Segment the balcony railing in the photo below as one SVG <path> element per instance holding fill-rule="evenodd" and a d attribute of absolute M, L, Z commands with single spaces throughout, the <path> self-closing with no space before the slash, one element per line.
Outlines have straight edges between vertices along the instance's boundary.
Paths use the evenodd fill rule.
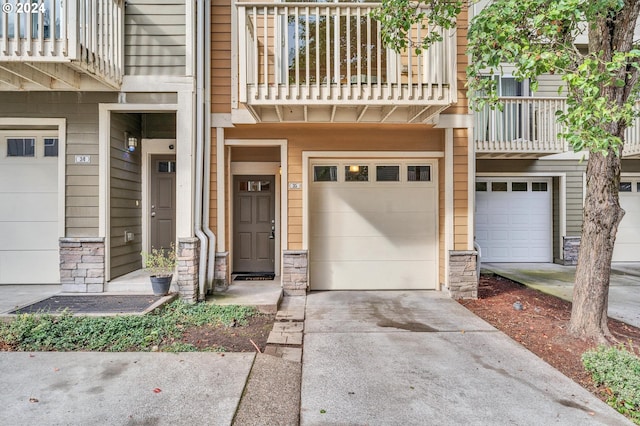
<path fill-rule="evenodd" d="M 410 106 L 449 105 L 456 101 L 456 32 L 426 25 L 426 29 L 412 28 L 413 37 L 422 37 L 429 31 L 438 31 L 444 39 L 419 55 L 414 52 L 398 53 L 383 47 L 379 25 L 371 16 L 371 12 L 380 5 L 376 3 L 237 3 L 239 36 L 239 101 L 249 106 L 344 105 L 359 106 Z"/>
<path fill-rule="evenodd" d="M 101 81 L 115 88 L 119 87 L 122 80 L 123 66 L 124 0 L 42 0 L 38 2 L 30 2 L 19 0 L 4 0 L 3 12 L 0 16 L 0 61 L 2 68 L 21 77 L 20 63 L 29 63 L 33 68 L 48 74 L 56 71 L 50 64 L 67 63 L 76 70 L 93 75 Z"/>
<path fill-rule="evenodd" d="M 566 106 L 565 98 L 525 97 L 502 97 L 498 99 L 502 106 L 502 110 L 492 110 L 488 107 L 474 113 L 474 136 L 476 153 L 480 156 L 540 156 L 563 152 L 570 149 L 567 143 L 557 135 L 564 130 L 556 118 L 556 111 L 563 111 Z M 623 156 L 640 156 L 640 118 L 636 118 L 633 123 L 625 132 L 625 141 Z"/>

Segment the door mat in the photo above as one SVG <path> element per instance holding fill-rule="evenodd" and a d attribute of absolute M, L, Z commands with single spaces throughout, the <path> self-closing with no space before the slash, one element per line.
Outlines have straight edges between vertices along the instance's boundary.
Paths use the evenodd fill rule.
<path fill-rule="evenodd" d="M 167 296 L 139 295 L 81 295 L 77 296 L 59 295 L 55 295 L 41 301 L 20 308 L 10 312 L 10 314 L 33 313 L 59 313 L 66 309 L 70 312 L 74 314 L 141 314 Z"/>
<path fill-rule="evenodd" d="M 234 279 L 234 281 L 242 281 L 263 280 L 273 280 L 276 274 L 272 273 L 259 273 L 257 274 L 245 274 L 237 275 Z"/>

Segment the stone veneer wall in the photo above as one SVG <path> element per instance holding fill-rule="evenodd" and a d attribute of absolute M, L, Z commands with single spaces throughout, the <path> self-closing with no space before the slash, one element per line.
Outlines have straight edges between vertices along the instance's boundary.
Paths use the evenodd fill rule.
<path fill-rule="evenodd" d="M 478 278 L 476 270 L 477 255 L 477 251 L 449 251 L 449 285 L 448 289 L 451 297 L 455 299 L 477 299 L 478 295 Z"/>
<path fill-rule="evenodd" d="M 220 252 L 215 255 L 214 281 L 212 290 L 217 289 L 225 290 L 229 287 L 228 274 L 229 252 Z"/>
<path fill-rule="evenodd" d="M 200 242 L 198 238 L 193 237 L 191 238 L 179 238 L 178 242 L 177 263 L 177 281 L 180 297 L 185 301 L 193 303 L 197 301 L 199 296 L 199 269 L 200 247 Z"/>
<path fill-rule="evenodd" d="M 285 295 L 290 296 L 305 295 L 308 288 L 308 254 L 307 250 L 283 250 L 283 257 L 282 286 Z"/>
<path fill-rule="evenodd" d="M 60 280 L 63 292 L 96 293 L 104 292 L 105 273 L 105 242 L 104 238 L 59 238 L 60 256 Z"/>
<path fill-rule="evenodd" d="M 581 238 L 580 236 L 564 236 L 563 239 L 563 265 L 577 265 Z"/>

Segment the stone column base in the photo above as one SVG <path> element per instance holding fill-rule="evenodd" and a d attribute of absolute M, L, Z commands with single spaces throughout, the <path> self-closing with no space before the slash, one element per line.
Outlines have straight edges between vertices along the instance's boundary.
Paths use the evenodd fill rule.
<path fill-rule="evenodd" d="M 199 269 L 200 247 L 200 239 L 193 237 L 189 238 L 178 238 L 177 265 L 177 281 L 180 298 L 190 303 L 197 302 L 199 294 Z"/>
<path fill-rule="evenodd" d="M 212 290 L 219 291 L 227 291 L 229 284 L 229 277 L 228 273 L 229 269 L 229 252 L 218 252 L 215 256 L 215 266 L 213 288 Z"/>
<path fill-rule="evenodd" d="M 563 265 L 577 265 L 578 261 L 579 250 L 581 241 L 581 236 L 563 236 Z"/>
<path fill-rule="evenodd" d="M 104 291 L 105 276 L 105 245 L 104 238 L 59 238 L 60 256 L 60 280 L 63 292 L 94 293 L 99 293 Z"/>
<path fill-rule="evenodd" d="M 478 299 L 478 278 L 476 270 L 477 255 L 477 251 L 449 251 L 449 284 L 448 288 L 450 296 L 455 299 Z"/>
<path fill-rule="evenodd" d="M 283 250 L 283 257 L 282 285 L 284 294 L 288 296 L 292 296 L 305 295 L 308 288 L 308 250 Z"/>

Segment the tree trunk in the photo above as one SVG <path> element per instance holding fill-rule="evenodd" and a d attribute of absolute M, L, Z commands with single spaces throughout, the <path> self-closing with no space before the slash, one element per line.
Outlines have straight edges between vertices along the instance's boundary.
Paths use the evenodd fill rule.
<path fill-rule="evenodd" d="M 573 295 L 573 301 L 569 332 L 579 337 L 594 339 L 603 343 L 611 336 L 607 324 L 608 295 L 612 256 L 617 228 L 624 214 L 619 204 L 620 158 L 611 148 L 607 156 L 591 152 L 587 167 L 587 186 L 583 217 L 583 227 Z"/>

